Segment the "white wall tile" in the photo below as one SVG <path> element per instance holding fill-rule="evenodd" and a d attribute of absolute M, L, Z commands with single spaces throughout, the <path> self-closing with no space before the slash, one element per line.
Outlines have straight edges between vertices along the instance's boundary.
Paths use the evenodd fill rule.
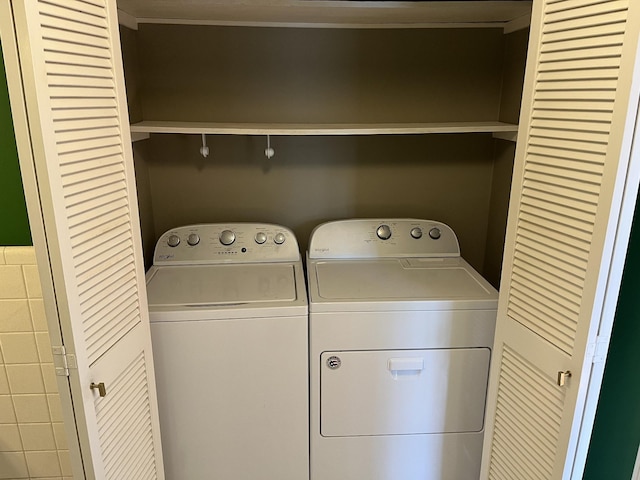
<path fill-rule="evenodd" d="M 46 393 L 58 393 L 57 378 L 56 378 L 54 365 L 51 363 L 47 363 L 45 364 L 41 364 L 43 380 Z"/>
<path fill-rule="evenodd" d="M 21 266 L 11 265 L 0 265 L 0 299 L 17 299 L 26 298 L 26 293 L 27 293 L 23 277 Z"/>
<path fill-rule="evenodd" d="M 3 352 L 3 356 L 5 364 L 28 363 L 39 363 L 39 358 L 34 333 L 0 333 L 0 346 Z"/>
<path fill-rule="evenodd" d="M 53 359 L 50 340 L 48 332 L 35 332 L 36 343 L 41 363 L 52 363 Z"/>
<path fill-rule="evenodd" d="M 26 286 L 27 293 L 29 298 L 42 298 L 42 292 L 40 280 L 38 272 L 37 266 L 33 265 L 23 265 L 22 268 L 24 274 L 24 278 Z"/>
<path fill-rule="evenodd" d="M 20 423 L 41 423 L 50 422 L 51 420 L 48 403 L 46 395 L 12 395 L 17 421 Z"/>
<path fill-rule="evenodd" d="M 0 424 L 5 423 L 16 423 L 16 417 L 14 412 L 14 408 L 11 395 L 0 395 Z"/>
<path fill-rule="evenodd" d="M 64 424 L 60 422 L 52 423 L 53 428 L 56 445 L 58 450 L 64 450 L 68 449 L 67 437 L 65 429 Z"/>
<path fill-rule="evenodd" d="M 72 475 L 72 471 L 71 464 L 70 455 L 68 450 L 62 450 L 58 452 L 59 457 L 59 461 L 61 468 L 62 474 L 66 476 L 67 475 Z"/>
<path fill-rule="evenodd" d="M 62 408 L 59 394 L 47 394 L 47 397 L 49 405 L 50 417 L 52 422 L 62 422 L 63 420 L 62 412 Z"/>
<path fill-rule="evenodd" d="M 16 365 L 6 365 L 6 371 L 9 383 L 10 390 L 12 394 L 41 394 L 45 393 L 45 389 L 42 377 L 42 371 L 39 364 L 20 364 Z"/>
<path fill-rule="evenodd" d="M 5 247 L 4 255 L 5 257 L 5 263 L 11 265 L 36 265 L 35 248 L 31 246 L 21 246 L 19 247 Z"/>
<path fill-rule="evenodd" d="M 3 364 L 0 364 L 0 395 L 6 395 L 10 394 L 9 386 L 5 368 Z"/>
<path fill-rule="evenodd" d="M 4 452 L 0 454 L 0 462 L 2 462 L 3 467 L 0 471 L 0 479 L 5 480 L 14 480 L 28 478 L 28 471 L 24 452 Z"/>
<path fill-rule="evenodd" d="M 0 301 L 0 332 L 29 332 L 33 330 L 31 316 L 27 299 L 13 299 L 9 300 L 5 299 Z"/>
<path fill-rule="evenodd" d="M 25 451 L 32 451 L 55 450 L 57 448 L 51 423 L 40 423 L 38 424 L 21 424 L 19 429 L 23 445 Z"/>
<path fill-rule="evenodd" d="M 53 365 L 46 318 L 33 247 L 0 247 L 0 479 L 63 480 L 63 475 L 72 480 L 66 435 L 62 420 L 60 400 L 57 391 L 57 381 Z M 3 449 L 19 450 L 3 453 Z M 56 419 L 56 423 L 51 423 L 52 416 Z"/>
<path fill-rule="evenodd" d="M 29 303 L 33 325 L 34 330 L 37 332 L 44 331 L 48 331 L 48 326 L 45 313 L 44 304 L 42 299 L 29 299 L 28 301 Z"/>
<path fill-rule="evenodd" d="M 17 424 L 0 424 L 0 452 L 22 451 L 23 447 Z M 0 471 L 2 465 L 1 456 L 2 454 L 0 453 Z"/>
<path fill-rule="evenodd" d="M 57 451 L 26 451 L 25 453 L 29 475 L 35 477 L 61 476 L 61 471 Z"/>

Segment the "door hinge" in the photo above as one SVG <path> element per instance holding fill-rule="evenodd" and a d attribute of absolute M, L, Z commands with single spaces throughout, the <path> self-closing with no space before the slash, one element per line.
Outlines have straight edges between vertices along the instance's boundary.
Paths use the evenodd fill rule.
<path fill-rule="evenodd" d="M 605 361 L 608 350 L 609 343 L 610 341 L 609 337 L 604 336 L 598 336 L 594 343 L 590 343 L 588 346 L 588 354 L 592 356 L 592 364 L 598 364 L 602 363 Z"/>
<path fill-rule="evenodd" d="M 73 369 L 77 368 L 76 356 L 73 354 L 67 354 L 65 346 L 52 346 L 52 351 L 54 360 L 54 364 L 55 374 L 58 376 L 69 376 L 69 369 Z"/>

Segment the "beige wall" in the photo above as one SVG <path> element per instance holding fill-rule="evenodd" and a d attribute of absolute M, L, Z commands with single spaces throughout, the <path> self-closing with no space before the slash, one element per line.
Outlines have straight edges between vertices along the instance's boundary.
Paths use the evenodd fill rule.
<path fill-rule="evenodd" d="M 515 152 L 515 143 L 497 140 L 495 147 L 492 181 L 486 244 L 484 276 L 497 288 L 499 287 L 509 204 Z M 501 99 L 500 120 L 505 122 L 518 123 L 519 119 L 522 90 L 524 78 L 529 30 L 525 29 L 506 35 L 505 40 L 502 95 Z"/>
<path fill-rule="evenodd" d="M 155 135 L 146 144 L 146 163 L 149 173 L 156 236 L 179 224 L 242 221 L 262 221 L 282 224 L 293 229 L 304 252 L 311 230 L 318 224 L 328 220 L 358 217 L 413 217 L 440 220 L 452 226 L 459 235 L 463 254 L 476 267 L 482 270 L 493 163 L 493 139 L 486 135 L 347 136 L 343 137 L 276 137 L 271 139 L 276 155 L 268 162 L 264 155 L 265 137 L 219 136 L 209 138 L 211 155 L 206 160 L 199 155 L 200 137 L 184 135 Z"/>
<path fill-rule="evenodd" d="M 168 120 L 238 122 L 320 122 L 408 122 L 494 120 L 498 118 L 501 84 L 503 36 L 501 29 L 324 29 L 191 26 L 141 24 L 138 33 L 139 70 L 141 78 L 138 84 L 143 116 L 146 120 Z"/>
<path fill-rule="evenodd" d="M 33 247 L 0 247 L 0 479 L 46 479 L 71 480 L 71 470 L 60 405 L 47 326 Z"/>

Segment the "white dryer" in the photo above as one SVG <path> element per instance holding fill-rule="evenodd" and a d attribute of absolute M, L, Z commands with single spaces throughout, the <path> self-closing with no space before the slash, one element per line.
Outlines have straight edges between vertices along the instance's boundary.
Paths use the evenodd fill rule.
<path fill-rule="evenodd" d="M 307 260 L 310 316 L 310 402 L 311 480 L 477 480 L 479 475 L 484 426 L 485 401 L 498 298 L 497 291 L 461 258 L 457 237 L 449 226 L 435 221 L 406 219 L 368 219 L 330 222 L 319 226 L 312 232 Z"/>
<path fill-rule="evenodd" d="M 146 275 L 166 479 L 171 480 L 232 479 L 237 480 L 300 480 L 308 477 L 308 311 L 303 269 L 296 239 L 291 231 L 281 226 L 265 224 L 210 224 L 180 227 L 167 232 L 157 241 L 153 266 Z"/>

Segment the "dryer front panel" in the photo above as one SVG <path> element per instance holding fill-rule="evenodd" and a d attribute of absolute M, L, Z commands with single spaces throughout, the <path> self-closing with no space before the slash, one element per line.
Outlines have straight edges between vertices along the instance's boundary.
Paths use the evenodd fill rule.
<path fill-rule="evenodd" d="M 484 412 L 490 356 L 490 348 L 459 348 L 451 349 L 353 351 L 323 352 L 320 358 L 321 385 L 320 390 L 320 434 L 324 437 L 336 437 L 481 432 L 484 425 Z"/>

